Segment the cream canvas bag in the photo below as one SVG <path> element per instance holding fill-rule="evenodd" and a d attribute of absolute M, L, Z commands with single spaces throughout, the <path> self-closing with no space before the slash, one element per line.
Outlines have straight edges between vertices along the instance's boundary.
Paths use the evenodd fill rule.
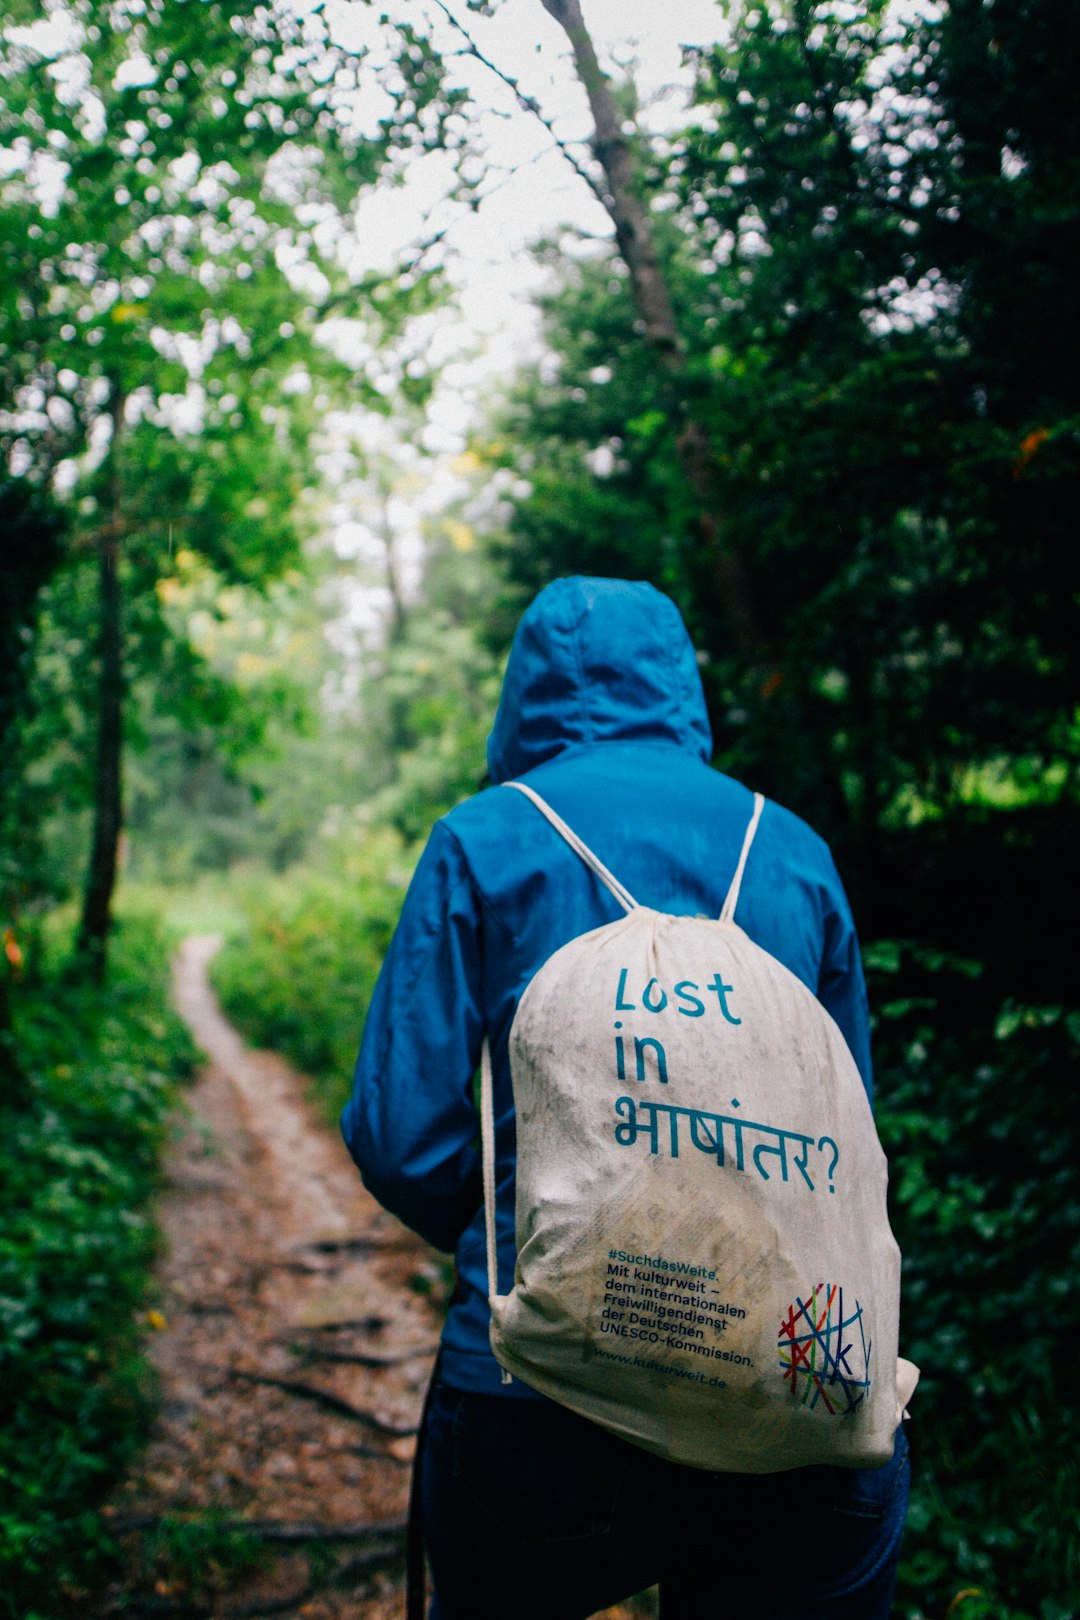
<path fill-rule="evenodd" d="M 641 907 L 551 808 L 523 783 L 510 783 L 531 800 L 625 909 L 626 916 L 568 942 L 545 963 L 524 991 L 511 1029 L 510 1056 L 517 1138 L 515 1277 L 508 1296 L 496 1291 L 491 1065 L 484 1044 L 481 1102 L 492 1349 L 506 1373 L 664 1458 L 707 1469 L 764 1474 L 814 1463 L 873 1466 L 889 1460 L 896 1426 L 918 1378 L 917 1368 L 897 1358 L 900 1256 L 886 1213 L 886 1165 L 860 1075 L 837 1025 L 801 980 L 749 939 L 734 920 L 740 885 L 764 802 L 759 794 L 720 919 L 672 916 Z"/>

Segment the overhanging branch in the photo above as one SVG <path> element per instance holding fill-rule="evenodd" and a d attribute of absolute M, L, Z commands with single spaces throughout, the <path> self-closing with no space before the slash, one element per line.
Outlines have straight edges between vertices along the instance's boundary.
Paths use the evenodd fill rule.
<path fill-rule="evenodd" d="M 508 74 L 482 52 L 470 34 L 452 13 L 443 0 L 432 0 L 464 42 L 464 54 L 472 56 L 511 90 L 521 108 L 536 118 L 543 126 L 556 147 L 602 205 L 607 206 L 604 193 L 593 177 L 582 165 L 567 142 L 557 134 L 551 122 L 543 112 L 536 100 L 521 89 L 519 82 Z"/>

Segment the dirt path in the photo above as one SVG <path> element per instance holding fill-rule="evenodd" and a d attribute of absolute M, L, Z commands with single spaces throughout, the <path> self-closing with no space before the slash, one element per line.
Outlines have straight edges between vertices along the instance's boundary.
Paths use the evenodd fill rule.
<path fill-rule="evenodd" d="M 174 965 L 173 996 L 209 1061 L 188 1098 L 190 1113 L 170 1148 L 159 1215 L 166 1249 L 160 1271 L 160 1326 L 149 1346 L 162 1386 L 158 1420 L 136 1471 L 111 1503 L 113 1522 L 127 1531 L 132 1570 L 108 1606 L 126 1612 L 214 1614 L 302 1613 L 306 1620 L 382 1620 L 399 1613 L 402 1533 L 415 1428 L 438 1334 L 436 1257 L 367 1196 L 341 1142 L 312 1114 L 299 1077 L 274 1054 L 251 1051 L 221 1015 L 205 975 L 219 941 L 210 935 L 186 940 Z M 265 1566 L 253 1574 L 230 1526 L 237 1519 L 255 1523 Z M 212 1538 L 183 1528 L 184 1518 L 218 1519 Z M 306 1544 L 278 1540 L 305 1527 L 315 1532 Z"/>
<path fill-rule="evenodd" d="M 317 1620 L 399 1620 L 403 1613 L 403 1534 L 415 1431 L 438 1331 L 444 1272 L 433 1253 L 376 1205 L 363 1189 L 341 1141 L 311 1111 L 301 1078 L 274 1054 L 250 1050 L 221 1014 L 205 975 L 220 940 L 204 935 L 185 940 L 174 966 L 173 999 L 209 1060 L 188 1098 L 189 1110 L 170 1148 L 159 1218 L 164 1239 L 159 1305 L 149 1349 L 160 1380 L 160 1408 L 148 1445 L 105 1511 L 123 1539 L 129 1567 L 94 1612 L 99 1616 L 170 1615 L 224 1620 L 287 1614 Z"/>

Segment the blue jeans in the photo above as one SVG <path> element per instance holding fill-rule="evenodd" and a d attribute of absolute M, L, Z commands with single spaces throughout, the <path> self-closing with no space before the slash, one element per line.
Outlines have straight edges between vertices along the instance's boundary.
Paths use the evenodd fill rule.
<path fill-rule="evenodd" d="M 712 1474 L 663 1461 L 550 1402 L 473 1395 L 441 1385 L 433 1392 L 420 1479 L 423 1528 L 435 1589 L 429 1620 L 579 1620 L 659 1582 L 664 1620 L 887 1620 L 907 1502 L 910 1470 L 906 1437 L 899 1431 L 893 1459 L 881 1469 L 855 1470 L 816 1466 L 768 1476 Z"/>

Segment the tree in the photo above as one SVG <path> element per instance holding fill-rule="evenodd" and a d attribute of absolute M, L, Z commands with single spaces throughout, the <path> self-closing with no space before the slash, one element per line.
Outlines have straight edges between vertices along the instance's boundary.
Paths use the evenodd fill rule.
<path fill-rule="evenodd" d="M 356 605 L 356 587 L 362 581 L 366 621 L 334 635 L 346 656 L 334 714 L 325 717 L 324 732 L 349 740 L 354 761 L 352 798 L 361 797 L 363 820 L 389 825 L 411 843 L 425 836 L 434 818 L 478 787 L 485 774 L 485 745 L 498 686 L 496 658 L 477 633 L 496 581 L 492 563 L 477 543 L 476 526 L 497 493 L 480 462 L 466 455 L 448 462 L 422 451 L 422 418 L 414 411 L 398 418 L 402 433 L 394 449 L 374 449 L 354 442 L 348 462 L 341 460 L 335 495 L 339 516 L 350 514 L 338 566 L 346 576 L 344 601 Z"/>
<path fill-rule="evenodd" d="M 26 483 L 13 482 L 0 485 L 0 568 L 6 584 L 0 600 L 0 645 L 8 650 L 0 668 L 0 850 L 0 993 L 0 1094 L 10 1103 L 25 1101 L 25 1080 L 12 1037 L 9 980 L 22 964 L 22 951 L 14 925 L 21 852 L 24 860 L 28 830 L 20 821 L 15 803 L 15 789 L 21 757 L 19 727 L 25 715 L 41 588 L 55 566 L 60 549 L 60 519 Z"/>
<path fill-rule="evenodd" d="M 164 6 L 25 8 L 4 32 L 0 141 L 7 149 L 0 305 L 0 371 L 9 405 L 0 423 L 0 444 L 13 471 L 63 488 L 73 507 L 71 567 L 94 555 L 99 575 L 96 817 L 79 939 L 97 971 L 103 963 L 123 806 L 121 752 L 130 627 L 146 629 L 155 583 L 176 543 L 199 547 L 227 578 L 269 579 L 298 554 L 291 514 L 297 482 L 295 457 L 313 421 L 305 390 L 337 384 L 379 410 L 385 402 L 316 341 L 321 320 L 360 311 L 386 331 L 397 326 L 429 297 L 430 278 L 416 271 L 381 289 L 348 271 L 348 213 L 357 195 L 403 146 L 438 144 L 447 114 L 437 66 L 408 28 L 388 39 L 383 115 L 358 128 L 354 114 L 369 62 L 329 45 L 324 22 L 225 0 Z M 238 475 L 238 450 L 250 457 Z"/>
<path fill-rule="evenodd" d="M 694 406 L 686 351 L 676 319 L 671 291 L 634 161 L 634 151 L 624 114 L 600 66 L 577 0 L 541 0 L 545 8 L 564 30 L 571 44 L 578 75 L 586 91 L 595 124 L 593 147 L 608 186 L 599 194 L 613 221 L 616 244 L 629 272 L 630 284 L 644 339 L 673 385 L 668 410 L 677 423 L 676 446 L 680 467 L 694 503 L 693 520 L 697 538 L 715 576 L 717 595 L 734 646 L 745 665 L 756 670 L 768 655 L 743 556 L 731 536 L 723 507 L 719 471 L 711 439 Z"/>
<path fill-rule="evenodd" d="M 928 882 L 902 892 L 910 931 L 924 930 L 947 821 L 958 830 L 953 945 L 964 950 L 993 924 L 971 899 L 973 868 L 993 859 L 993 801 L 1019 792 L 1056 848 L 1069 820 L 1054 809 L 1071 771 L 1070 692 L 1075 690 L 1073 599 L 1059 584 L 1073 478 L 1074 372 L 1047 365 L 1044 377 L 1019 333 L 1006 294 L 1037 279 L 1060 318 L 1062 350 L 1076 347 L 1064 272 L 1075 228 L 1065 155 L 1071 124 L 1037 162 L 1020 158 L 1025 107 L 988 96 L 975 55 L 1016 102 L 1021 84 L 1056 85 L 1041 24 L 1020 6 L 1011 33 L 987 20 L 979 53 L 951 15 L 900 25 L 884 5 L 863 4 L 848 16 L 795 0 L 742 15 L 727 45 L 698 53 L 696 121 L 668 155 L 654 153 L 651 185 L 663 198 L 663 256 L 699 417 L 715 447 L 728 535 L 742 559 L 775 665 L 767 681 L 741 680 L 709 556 L 685 524 L 667 402 L 656 377 L 634 359 L 633 307 L 617 268 L 601 259 L 564 268 L 564 288 L 547 305 L 554 364 L 522 388 L 512 419 L 514 445 L 524 444 L 534 496 L 518 504 L 511 565 L 533 585 L 572 558 L 583 511 L 591 533 L 576 545 L 611 571 L 644 572 L 677 594 L 710 657 L 706 674 L 719 750 L 732 765 L 811 817 L 837 847 L 870 929 L 896 917 L 897 873 L 918 847 Z M 965 131 L 994 107 L 996 146 L 981 175 L 968 157 Z M 1024 924 L 1036 978 L 1049 964 Z M 1060 61 L 1070 63 L 1069 30 L 1061 20 Z M 1028 883 L 1028 862 L 1017 860 L 1015 884 Z M 1019 145 L 1002 170 L 1008 132 Z M 1036 268 L 1020 268 L 1033 239 Z M 993 203 L 995 231 L 980 223 Z M 1024 788 L 1003 785 L 1019 769 Z M 974 292 L 993 286 L 992 305 Z"/>
<path fill-rule="evenodd" d="M 1061 1112 L 1062 1087 L 1076 1070 L 1080 1027 L 1054 875 L 1069 868 L 1077 833 L 1076 598 L 1067 561 L 1077 500 L 1077 328 L 1069 280 L 1080 220 L 1073 85 L 1080 43 L 1076 11 L 1006 0 L 900 13 L 886 5 L 780 2 L 738 13 L 728 43 L 696 56 L 698 105 L 687 135 L 652 164 L 664 200 L 668 274 L 700 411 L 718 453 L 732 543 L 742 551 L 783 686 L 739 686 L 707 557 L 679 541 L 678 470 L 656 381 L 633 358 L 632 308 L 611 259 L 569 266 L 547 308 L 549 356 L 518 385 L 508 416 L 524 447 L 529 484 L 510 520 L 504 548 L 516 575 L 534 584 L 574 559 L 574 530 L 589 525 L 583 560 L 676 586 L 704 651 L 720 762 L 803 812 L 833 843 L 865 937 L 876 1010 L 879 1119 L 893 1167 L 893 1217 L 905 1256 L 906 1344 L 925 1372 L 918 1398 L 922 1454 L 899 1599 L 906 1609 L 938 1613 L 953 1605 L 1012 1619 L 1073 1613 L 1077 1604 L 1075 1517 L 1077 1408 L 1062 1351 L 1078 1321 L 1071 1282 L 1080 1235 L 1075 1129 Z"/>
<path fill-rule="evenodd" d="M 956 948 L 978 944 L 991 920 L 972 906 L 970 852 L 984 865 L 1003 828 L 982 832 L 994 805 L 1010 799 L 993 781 L 1017 772 L 1013 810 L 1025 803 L 1049 840 L 1065 834 L 1056 809 L 1067 781 L 1076 633 L 1068 594 L 1060 589 L 1066 512 L 1075 494 L 1075 372 L 1049 357 L 1077 354 L 1076 321 L 1067 313 L 1065 262 L 1075 246 L 1076 198 L 1066 155 L 1072 132 L 1066 118 L 1058 145 L 1041 107 L 1069 101 L 1038 13 L 1020 4 L 995 13 L 954 7 L 898 29 L 886 8 L 865 4 L 844 21 L 804 1 L 748 15 L 728 47 L 700 58 L 699 96 L 709 125 L 689 139 L 680 158 L 682 193 L 716 260 L 714 432 L 732 446 L 731 503 L 737 531 L 755 534 L 769 621 L 782 623 L 810 734 L 822 729 L 805 706 L 824 682 L 834 735 L 826 768 L 850 786 L 829 830 L 856 857 L 872 918 L 894 909 L 895 877 L 918 819 L 927 861 L 941 836 L 957 840 L 962 864 L 956 867 Z M 1029 348 L 1036 321 L 1017 330 L 1014 305 L 1033 281 L 1062 316 L 1055 338 Z M 1055 44 L 1065 74 L 1077 47 L 1077 27 L 1062 16 Z M 820 773 L 789 782 L 796 808 L 820 802 Z M 1033 940 L 1032 979 L 1054 971 Z M 913 896 L 910 926 L 921 933 L 930 920 Z M 1026 88 L 1041 84 L 1038 120 Z M 1015 865 L 1019 891 L 1028 862 Z"/>

